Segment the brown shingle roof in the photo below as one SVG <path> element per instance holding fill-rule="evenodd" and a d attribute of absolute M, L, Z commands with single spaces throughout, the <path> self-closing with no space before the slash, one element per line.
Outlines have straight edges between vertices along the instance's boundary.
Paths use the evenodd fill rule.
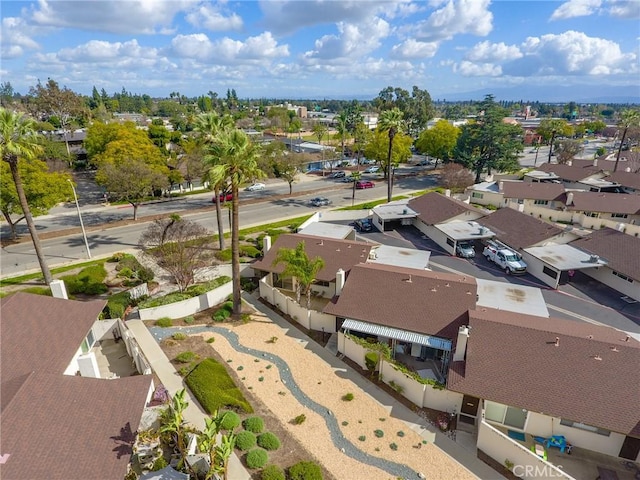
<path fill-rule="evenodd" d="M 457 335 L 458 327 L 466 321 L 468 309 L 475 307 L 477 287 L 474 277 L 376 264 L 355 265 L 351 270 L 341 294 L 325 307 L 324 312 L 336 316 L 432 335 L 436 335 L 455 340 Z"/>
<path fill-rule="evenodd" d="M 324 261 L 326 266 L 317 274 L 317 280 L 330 282 L 335 280 L 336 272 L 341 269 L 347 272 L 355 265 L 367 261 L 372 245 L 362 242 L 327 238 L 301 234 L 285 234 L 278 237 L 271 248 L 262 259 L 252 265 L 254 269 L 269 272 L 281 273 L 285 269 L 285 264 L 274 265 L 275 258 L 279 249 L 284 248 L 295 249 L 301 241 L 305 241 L 305 251 L 310 258 L 321 257 Z"/>
<path fill-rule="evenodd" d="M 510 208 L 502 208 L 489 215 L 477 220 L 478 223 L 488 228 L 496 233 L 496 238 L 510 247 L 517 250 L 536 245 L 542 242 L 562 233 L 562 230 L 548 223 Z"/>
<path fill-rule="evenodd" d="M 11 455 L 6 463 L 0 466 L 0 477 L 5 480 L 76 480 L 96 479 L 107 480 L 123 480 L 132 452 L 131 448 L 143 411 L 151 383 L 151 375 L 137 376 L 112 380 L 87 378 L 37 372 L 31 374 L 1 416 L 2 453 Z"/>
<path fill-rule="evenodd" d="M 0 300 L 2 316 L 0 323 L 2 331 L 0 360 L 2 365 L 2 375 L 1 382 L 2 394 L 1 409 L 3 410 L 21 385 L 19 378 L 34 371 L 42 371 L 62 375 L 107 302 L 103 301 L 80 302 L 18 292 Z"/>
<path fill-rule="evenodd" d="M 546 200 L 548 201 L 560 199 L 564 193 L 564 188 L 561 184 L 542 182 L 502 182 L 504 198 L 530 199 L 537 200 Z"/>
<path fill-rule="evenodd" d="M 631 188 L 635 190 L 640 190 L 640 173 L 621 171 L 616 171 L 618 172 L 613 172 L 604 179 L 611 182 L 615 182 L 625 187 Z"/>
<path fill-rule="evenodd" d="M 434 192 L 430 192 L 408 201 L 408 206 L 418 213 L 418 218 L 427 225 L 433 225 L 444 222 L 467 212 L 479 213 L 478 209 L 456 199 Z"/>
<path fill-rule="evenodd" d="M 466 362 L 455 362 L 449 372 L 448 389 L 543 414 L 579 422 L 625 434 L 640 435 L 640 342 L 632 338 L 625 342 L 626 333 L 614 329 L 570 320 L 536 317 L 490 309 L 469 311 L 470 334 L 467 345 Z M 557 336 L 560 344 L 554 346 Z"/>
<path fill-rule="evenodd" d="M 545 163 L 536 168 L 539 170 L 546 172 L 553 172 L 560 178 L 567 181 L 578 181 L 583 180 L 601 171 L 601 168 L 596 166 L 594 167 L 591 162 L 588 166 L 574 165 Z"/>
<path fill-rule="evenodd" d="M 597 255 L 602 257 L 608 261 L 608 267 L 616 271 L 624 274 L 637 281 L 640 280 L 640 238 L 620 232 L 613 229 L 605 228 L 594 232 L 586 237 L 571 242 L 570 245 L 583 250 L 591 254 Z"/>
<path fill-rule="evenodd" d="M 573 194 L 573 200 L 571 204 L 567 206 L 570 210 L 586 212 L 620 213 L 621 214 L 636 214 L 640 213 L 640 195 L 615 193 L 583 191 L 575 191 Z"/>

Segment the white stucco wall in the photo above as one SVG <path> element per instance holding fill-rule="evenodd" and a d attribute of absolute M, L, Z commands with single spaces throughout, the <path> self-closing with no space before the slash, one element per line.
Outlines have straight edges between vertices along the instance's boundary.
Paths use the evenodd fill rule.
<path fill-rule="evenodd" d="M 368 350 L 361 346 L 345 336 L 342 332 L 338 332 L 338 348 L 339 352 L 343 354 L 351 360 L 358 364 L 363 370 L 366 369 L 365 359 L 365 355 Z"/>
<path fill-rule="evenodd" d="M 537 258 L 524 251 L 520 251 L 522 256 L 527 265 L 527 272 L 534 276 L 555 290 L 558 286 L 560 275 L 558 270 L 546 264 Z M 555 271 L 557 275 L 555 278 L 549 276 L 543 272 L 545 266 L 550 269 Z"/>
<path fill-rule="evenodd" d="M 225 284 L 200 296 L 162 306 L 140 309 L 139 314 L 141 320 L 148 320 L 157 319 L 165 317 L 173 318 L 181 318 L 208 309 L 225 301 L 228 296 L 232 294 L 232 281 Z"/>
<path fill-rule="evenodd" d="M 635 281 L 631 283 L 613 274 L 613 270 L 605 265 L 601 267 L 584 270 L 584 273 L 606 285 L 607 285 L 621 293 L 621 295 L 628 296 L 640 302 L 640 281 Z"/>

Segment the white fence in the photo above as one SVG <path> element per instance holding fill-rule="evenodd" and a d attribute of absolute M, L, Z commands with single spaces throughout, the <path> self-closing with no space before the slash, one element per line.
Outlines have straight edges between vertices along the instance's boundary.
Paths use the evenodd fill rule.
<path fill-rule="evenodd" d="M 139 315 L 141 320 L 152 320 L 167 317 L 174 319 L 188 316 L 207 309 L 224 302 L 228 296 L 232 294 L 232 282 L 229 282 L 217 288 L 199 296 L 165 305 L 147 308 L 139 310 Z"/>

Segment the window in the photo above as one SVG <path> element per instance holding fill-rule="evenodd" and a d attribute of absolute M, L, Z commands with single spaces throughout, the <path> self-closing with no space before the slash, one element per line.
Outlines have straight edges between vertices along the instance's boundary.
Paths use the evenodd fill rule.
<path fill-rule="evenodd" d="M 599 218 L 599 213 L 595 212 L 584 212 L 584 215 L 588 217 L 595 218 Z"/>
<path fill-rule="evenodd" d="M 612 271 L 612 274 L 619 277 L 620 278 L 629 282 L 629 283 L 633 283 L 633 279 L 632 279 L 625 275 L 621 273 L 616 271 Z"/>
<path fill-rule="evenodd" d="M 534 205 L 543 205 L 545 206 L 549 204 L 550 203 L 546 200 L 535 200 L 534 203 Z"/>
<path fill-rule="evenodd" d="M 483 194 L 478 192 L 473 192 L 472 194 L 472 198 L 476 198 L 481 199 L 483 198 Z"/>
<path fill-rule="evenodd" d="M 315 285 L 324 287 L 328 287 L 330 286 L 330 282 L 326 281 L 316 281 L 312 283 Z"/>
<path fill-rule="evenodd" d="M 524 199 L 517 199 L 517 203 L 520 204 L 524 204 Z"/>
<path fill-rule="evenodd" d="M 447 238 L 446 242 L 448 246 L 454 247 L 454 242 L 451 238 Z"/>
<path fill-rule="evenodd" d="M 503 405 L 495 402 L 485 401 L 485 419 L 497 423 L 519 429 L 524 429 L 528 413 L 527 410 L 519 408 Z"/>
<path fill-rule="evenodd" d="M 628 217 L 628 215 L 627 214 L 613 213 L 611 214 L 611 218 L 618 218 L 627 219 Z"/>
<path fill-rule="evenodd" d="M 610 436 L 610 431 L 602 428 L 595 427 L 581 423 L 568 420 L 562 418 L 560 422 L 561 425 L 579 429 L 605 436 Z"/>
<path fill-rule="evenodd" d="M 88 353 L 95 343 L 95 338 L 93 333 L 91 329 L 87 336 L 83 341 L 81 345 L 81 350 L 83 354 L 84 354 Z"/>
<path fill-rule="evenodd" d="M 554 270 L 546 266 L 544 266 L 543 269 L 543 273 L 549 276 L 554 279 L 557 278 L 557 272 Z"/>

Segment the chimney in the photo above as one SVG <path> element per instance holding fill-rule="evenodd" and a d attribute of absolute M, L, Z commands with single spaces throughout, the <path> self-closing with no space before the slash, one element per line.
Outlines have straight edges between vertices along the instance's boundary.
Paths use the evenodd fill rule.
<path fill-rule="evenodd" d="M 574 203 L 573 202 L 574 196 L 573 192 L 567 192 L 566 197 L 566 205 L 569 206 Z"/>
<path fill-rule="evenodd" d="M 517 211 L 518 211 L 522 213 L 524 212 L 524 205 L 523 203 L 519 203 L 518 205 L 517 203 Z"/>
<path fill-rule="evenodd" d="M 502 182 L 501 180 L 499 183 L 499 192 L 503 192 L 504 184 L 503 180 Z"/>
<path fill-rule="evenodd" d="M 265 235 L 265 236 L 263 239 L 263 246 L 264 254 L 265 254 L 270 250 L 271 246 L 271 238 L 269 235 Z"/>
<path fill-rule="evenodd" d="M 594 167 L 598 166 L 598 159 L 596 158 L 595 157 L 593 161 L 593 165 Z"/>
<path fill-rule="evenodd" d="M 339 269 L 336 274 L 336 280 L 335 295 L 338 296 L 340 295 L 344 286 L 345 282 L 345 277 L 346 275 L 344 270 L 343 269 Z"/>
<path fill-rule="evenodd" d="M 58 279 L 54 280 L 50 283 L 50 287 L 53 297 L 56 298 L 68 299 L 68 297 L 64 281 Z"/>
<path fill-rule="evenodd" d="M 469 326 L 461 326 L 458 333 L 455 351 L 454 353 L 453 360 L 454 362 L 459 361 L 463 361 L 465 358 L 467 343 L 469 335 Z"/>
<path fill-rule="evenodd" d="M 445 196 L 450 197 L 451 195 L 451 191 L 450 189 L 446 189 L 445 192 Z"/>
<path fill-rule="evenodd" d="M 566 163 L 566 165 L 571 166 L 572 166 L 572 160 L 568 160 Z"/>

